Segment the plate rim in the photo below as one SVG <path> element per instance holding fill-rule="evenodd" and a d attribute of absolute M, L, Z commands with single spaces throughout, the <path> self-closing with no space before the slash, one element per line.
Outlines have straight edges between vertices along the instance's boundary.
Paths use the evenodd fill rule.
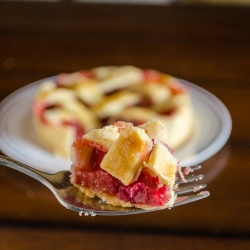
<path fill-rule="evenodd" d="M 210 105 L 216 113 L 220 119 L 222 126 L 219 135 L 209 146 L 204 149 L 200 153 L 198 158 L 201 158 L 200 163 L 203 162 L 208 159 L 214 155 L 225 145 L 229 138 L 231 134 L 232 128 L 232 119 L 229 111 L 224 103 L 217 97 L 213 94 L 207 90 L 195 84 L 183 79 L 178 79 L 187 86 L 188 86 L 192 88 L 191 93 L 192 95 L 192 91 L 196 91 L 203 94 L 206 98 L 207 99 L 211 99 L 213 102 L 211 102 L 209 102 Z M 197 155 L 194 155 L 194 156 L 187 160 L 186 163 L 193 160 L 193 159 L 197 158 Z M 215 106 L 219 107 L 219 108 L 221 112 L 220 115 L 215 108 Z M 216 103 L 216 105 L 212 105 L 210 104 L 214 102 L 214 103 Z M 191 164 L 187 164 L 185 165 L 189 165 Z"/>

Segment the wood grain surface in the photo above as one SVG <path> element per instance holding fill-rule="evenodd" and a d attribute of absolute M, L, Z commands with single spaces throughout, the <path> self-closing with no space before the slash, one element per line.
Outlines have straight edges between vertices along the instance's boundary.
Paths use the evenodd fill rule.
<path fill-rule="evenodd" d="M 28 3 L 0 2 L 0 100 L 19 88 L 37 80 L 65 72 L 73 72 L 81 69 L 104 65 L 122 65 L 129 64 L 144 68 L 154 68 L 194 83 L 209 91 L 219 98 L 227 107 L 232 117 L 233 127 L 231 135 L 225 146 L 216 154 L 202 164 L 203 168 L 200 172 L 205 173 L 210 197 L 197 203 L 158 212 L 130 216 L 112 217 L 81 217 L 76 213 L 62 207 L 47 188 L 29 177 L 0 165 L 0 249 L 59 249 L 130 249 L 212 249 L 250 249 L 250 189 L 249 185 L 250 167 L 250 78 L 250 8 L 234 7 L 187 5 L 159 6 L 57 3 Z"/>

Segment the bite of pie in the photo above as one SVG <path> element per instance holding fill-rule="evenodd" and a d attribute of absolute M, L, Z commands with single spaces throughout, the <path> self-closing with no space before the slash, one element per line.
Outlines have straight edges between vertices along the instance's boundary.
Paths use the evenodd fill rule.
<path fill-rule="evenodd" d="M 193 126 L 193 109 L 189 92 L 187 87 L 182 84 L 178 79 L 155 70 L 143 69 L 132 66 L 105 66 L 77 72 L 69 74 L 61 74 L 53 79 L 45 80 L 39 87 L 34 101 L 33 110 L 33 118 L 35 131 L 43 146 L 48 150 L 60 157 L 69 158 L 70 147 L 73 141 L 94 129 L 109 125 L 121 120 L 139 125 L 153 119 L 158 119 L 166 126 L 169 132 L 169 143 L 175 149 L 181 146 L 188 138 L 192 132 Z"/>
<path fill-rule="evenodd" d="M 95 129 L 85 135 L 81 138 L 75 140 L 71 148 L 71 158 L 72 162 L 71 169 L 71 182 L 75 186 L 83 193 L 87 196 L 92 198 L 97 196 L 108 204 L 125 207 L 133 207 L 145 209 L 161 208 L 172 207 L 176 196 L 173 191 L 177 168 L 178 161 L 173 155 L 173 151 L 168 145 L 167 131 L 165 126 L 160 120 L 151 120 L 136 127 L 131 123 L 119 121 L 112 125 L 108 125 L 100 129 Z"/>

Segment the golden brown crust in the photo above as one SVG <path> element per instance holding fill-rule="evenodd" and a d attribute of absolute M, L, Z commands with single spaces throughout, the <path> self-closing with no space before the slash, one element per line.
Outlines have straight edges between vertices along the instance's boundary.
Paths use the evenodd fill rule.
<path fill-rule="evenodd" d="M 146 167 L 153 171 L 154 175 L 159 177 L 161 183 L 165 184 L 169 187 L 173 187 L 173 186 L 175 182 L 175 176 L 177 169 L 177 165 L 178 161 L 169 151 L 162 143 L 159 142 L 155 144 L 152 150 L 149 158 L 147 162 L 144 163 Z"/>
<path fill-rule="evenodd" d="M 74 129 L 70 127 L 57 126 L 52 126 L 48 124 L 44 124 L 38 117 L 34 116 L 33 119 L 33 124 L 36 131 L 40 132 L 36 134 L 39 138 L 39 140 L 43 147 L 49 151 L 53 152 L 53 154 L 57 157 L 59 157 L 68 158 L 68 157 L 70 153 L 70 148 L 75 138 L 75 133 Z M 57 143 L 60 141 L 60 144 Z M 56 129 L 56 134 L 55 132 Z"/>
<path fill-rule="evenodd" d="M 128 127 L 121 130 L 118 139 L 114 141 L 112 145 L 107 153 L 104 157 L 100 165 L 102 169 L 103 169 L 126 185 L 130 184 L 134 179 L 142 165 L 143 161 L 146 160 L 149 155 L 150 150 L 151 146 L 151 141 L 143 129 L 138 128 L 134 127 Z"/>
<path fill-rule="evenodd" d="M 111 126 L 106 126 L 101 129 L 95 129 L 84 135 L 83 136 L 82 138 L 87 141 L 91 143 L 91 144 L 95 143 L 99 145 L 103 148 L 107 150 L 109 150 L 112 144 L 118 139 L 119 135 L 118 131 L 118 127 L 110 125 Z"/>

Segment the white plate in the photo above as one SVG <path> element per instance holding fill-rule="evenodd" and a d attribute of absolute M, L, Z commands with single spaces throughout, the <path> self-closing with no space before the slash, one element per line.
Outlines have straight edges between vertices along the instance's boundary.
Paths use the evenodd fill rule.
<path fill-rule="evenodd" d="M 32 126 L 32 104 L 33 98 L 39 84 L 45 80 L 44 79 L 28 85 L 14 92 L 3 100 L 0 105 L 0 150 L 6 155 L 44 172 L 51 173 L 70 168 L 70 161 L 68 161 L 54 157 L 54 155 L 44 149 L 39 143 Z M 188 85 L 190 89 L 196 117 L 195 122 L 195 131 L 192 136 L 180 149 L 176 150 L 175 155 L 181 162 L 182 166 L 198 164 L 209 158 L 221 149 L 228 139 L 231 132 L 231 128 L 232 124 L 230 114 L 222 102 L 209 92 L 191 83 L 181 80 L 184 84 Z"/>

